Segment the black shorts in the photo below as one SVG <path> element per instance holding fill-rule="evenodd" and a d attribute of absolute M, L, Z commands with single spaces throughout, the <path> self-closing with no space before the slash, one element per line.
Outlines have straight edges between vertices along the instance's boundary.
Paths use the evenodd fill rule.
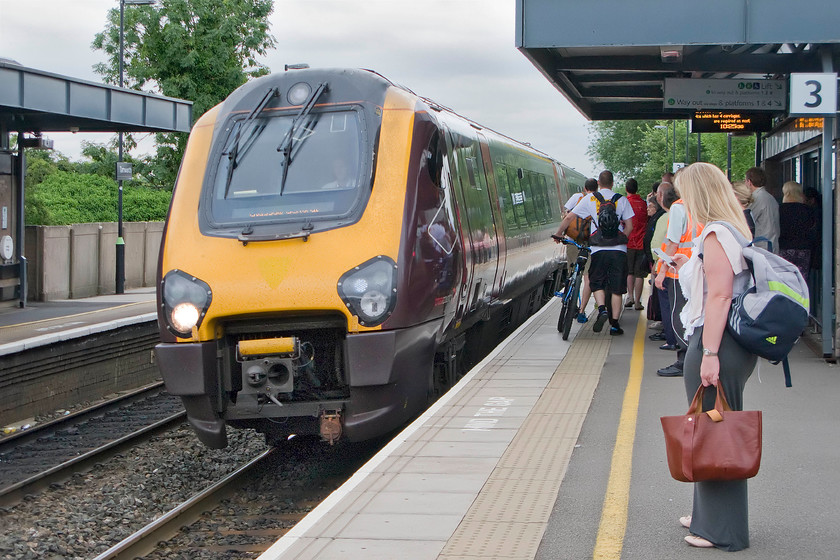
<path fill-rule="evenodd" d="M 626 287 L 628 271 L 627 264 L 627 257 L 625 252 L 616 250 L 601 250 L 591 254 L 591 266 L 589 272 L 589 277 L 590 287 L 593 292 L 601 290 L 607 290 L 613 294 L 618 294 L 622 295 L 626 293 Z"/>
<path fill-rule="evenodd" d="M 650 271 L 647 265 L 647 258 L 644 250 L 628 248 L 627 255 L 628 271 L 628 275 L 632 274 L 636 278 L 644 278 L 648 275 Z"/>

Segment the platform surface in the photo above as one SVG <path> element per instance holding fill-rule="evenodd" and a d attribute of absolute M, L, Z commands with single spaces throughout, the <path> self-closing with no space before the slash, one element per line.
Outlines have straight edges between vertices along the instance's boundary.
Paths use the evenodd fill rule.
<path fill-rule="evenodd" d="M 291 559 L 516 560 L 730 558 L 722 551 L 690 548 L 682 539 L 688 533 L 676 520 L 690 512 L 692 486 L 669 478 L 659 416 L 684 414 L 688 407 L 682 378 L 658 378 L 655 370 L 670 364 L 675 356 L 649 339 L 644 312 L 625 311 L 621 321 L 626 333 L 616 337 L 575 324 L 571 341 L 563 342 L 556 328 L 559 305 L 555 300 L 529 320 L 447 394 L 259 558 L 263 560 Z M 746 407 L 764 409 L 764 454 L 761 473 L 750 481 L 751 547 L 738 553 L 738 558 L 835 559 L 840 548 L 840 532 L 836 531 L 833 512 L 840 495 L 840 425 L 836 413 L 840 384 L 837 367 L 822 360 L 800 342 L 791 354 L 794 388 L 785 389 L 780 367 L 762 361 L 745 390 Z"/>

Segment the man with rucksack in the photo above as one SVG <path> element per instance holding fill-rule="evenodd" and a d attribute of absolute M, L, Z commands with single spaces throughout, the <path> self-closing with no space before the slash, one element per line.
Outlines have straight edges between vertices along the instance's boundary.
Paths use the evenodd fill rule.
<path fill-rule="evenodd" d="M 590 245 L 592 250 L 589 274 L 589 283 L 598 308 L 598 313 L 593 326 L 593 332 L 600 332 L 608 319 L 611 325 L 610 335 L 620 335 L 624 332 L 619 323 L 623 297 L 626 292 L 627 264 L 626 256 L 627 246 L 627 236 L 632 232 L 634 211 L 626 198 L 612 191 L 613 183 L 613 173 L 605 169 L 598 177 L 598 190 L 587 197 L 585 195 L 561 223 L 556 235 L 561 238 L 574 217 L 592 217 L 592 234 L 590 238 Z M 609 290 L 612 313 L 612 317 L 609 316 L 606 305 L 606 294 Z"/>

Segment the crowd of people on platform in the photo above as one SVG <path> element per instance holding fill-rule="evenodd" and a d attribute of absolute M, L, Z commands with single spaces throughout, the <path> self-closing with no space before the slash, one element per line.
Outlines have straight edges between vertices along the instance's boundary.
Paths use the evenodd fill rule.
<path fill-rule="evenodd" d="M 649 339 L 662 342 L 660 350 L 677 352 L 675 363 L 657 370 L 658 377 L 683 377 L 689 403 L 700 386 L 723 386 L 732 410 L 742 410 L 744 387 L 755 366 L 757 357 L 741 348 L 724 328 L 733 296 L 746 290 L 749 273 L 739 242 L 724 222 L 750 240 L 794 264 L 806 279 L 820 266 L 821 216 L 819 193 L 791 180 L 783 184 L 781 205 L 767 189 L 766 172 L 757 166 L 748 170 L 743 180 L 732 183 L 720 169 L 709 163 L 695 163 L 674 173 L 665 173 L 645 200 L 639 194 L 638 181 L 629 178 L 624 185 L 626 196 L 614 198 L 612 172 L 604 171 L 586 187 L 586 191 L 566 205 L 567 214 L 555 235 L 562 236 L 574 216 L 592 218 L 592 234 L 598 231 L 599 206 L 612 198 L 625 237 L 613 244 L 593 246 L 587 281 L 597 305 L 593 332 L 600 332 L 609 320 L 611 336 L 624 334 L 619 322 L 623 310 L 647 311 Z M 678 521 L 691 532 L 685 539 L 690 546 L 738 551 L 749 546 L 746 480 L 695 483 L 693 512 Z M 588 322 L 585 311 L 589 295 L 583 294 L 578 322 Z M 653 288 L 645 306 L 641 300 L 646 278 Z M 714 391 L 706 392 L 706 399 L 714 401 Z M 704 410 L 714 407 L 704 400 Z"/>

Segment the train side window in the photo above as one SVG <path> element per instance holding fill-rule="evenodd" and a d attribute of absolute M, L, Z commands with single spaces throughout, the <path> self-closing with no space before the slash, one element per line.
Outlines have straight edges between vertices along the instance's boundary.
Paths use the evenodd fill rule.
<path fill-rule="evenodd" d="M 425 155 L 427 171 L 432 182 L 436 187 L 441 188 L 441 179 L 443 155 L 440 143 L 440 135 L 438 131 L 435 131 L 430 139 L 428 147 L 424 154 Z"/>
<path fill-rule="evenodd" d="M 550 201 L 548 195 L 549 190 L 548 183 L 548 178 L 544 175 L 538 175 L 537 178 L 535 192 L 535 204 L 538 218 L 541 224 L 549 223 L 552 215 L 552 210 L 550 206 Z"/>
<path fill-rule="evenodd" d="M 507 166 L 499 161 L 495 163 L 496 180 L 499 192 L 500 205 L 502 209 L 507 230 L 513 230 L 518 228 L 515 217 L 510 197 L 511 189 L 508 180 L 508 170 Z"/>
<path fill-rule="evenodd" d="M 538 221 L 536 213 L 534 192 L 535 192 L 534 184 L 536 176 L 532 171 L 526 171 L 524 180 L 522 182 L 524 196 L 523 203 L 523 207 L 526 223 L 529 226 L 534 226 L 538 224 Z"/>
<path fill-rule="evenodd" d="M 469 183 L 472 188 L 477 190 L 481 190 L 481 185 L 478 184 L 476 179 L 475 164 L 475 157 L 466 157 L 465 160 Z"/>
<path fill-rule="evenodd" d="M 524 201 L 524 194 L 518 176 L 518 170 L 512 167 L 508 167 L 507 172 L 510 189 L 508 200 L 510 200 L 514 223 L 519 227 L 527 226 L 522 205 Z"/>

